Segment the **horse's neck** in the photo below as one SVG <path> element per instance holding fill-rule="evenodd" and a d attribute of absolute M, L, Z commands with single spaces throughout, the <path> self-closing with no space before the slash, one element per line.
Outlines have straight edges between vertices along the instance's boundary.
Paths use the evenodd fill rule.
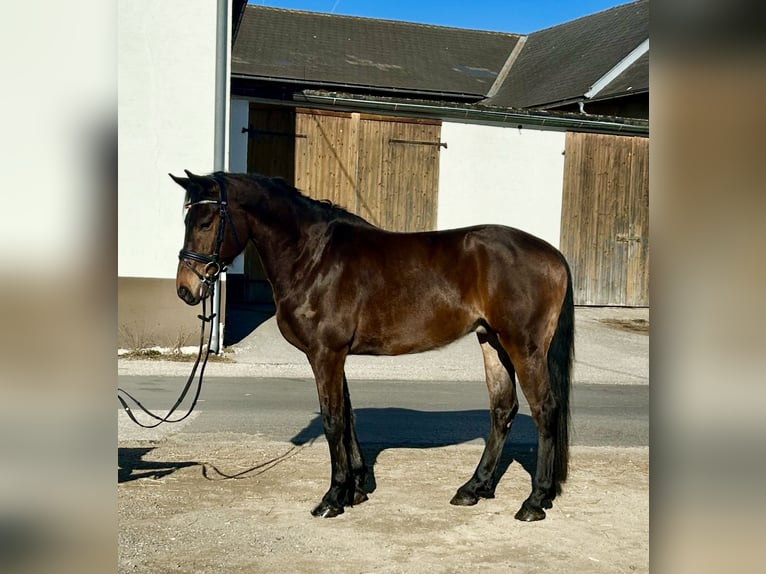
<path fill-rule="evenodd" d="M 268 279 L 272 285 L 276 299 L 292 285 L 296 267 L 300 264 L 301 256 L 305 251 L 310 238 L 299 222 L 300 218 L 296 212 L 296 207 L 283 197 L 267 197 L 263 200 L 250 204 L 248 210 L 250 239 L 254 242 Z"/>

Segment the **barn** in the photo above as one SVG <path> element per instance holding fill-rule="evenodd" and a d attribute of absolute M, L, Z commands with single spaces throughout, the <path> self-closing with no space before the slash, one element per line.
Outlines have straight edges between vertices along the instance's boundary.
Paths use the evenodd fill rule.
<path fill-rule="evenodd" d="M 231 0 L 208 3 L 192 1 L 132 4 L 120 12 L 120 205 L 119 321 L 121 346 L 174 343 L 194 332 L 196 316 L 176 298 L 173 278 L 182 235 L 181 197 L 166 172 L 228 170 L 280 175 L 314 198 L 331 200 L 386 229 L 408 231 L 439 229 L 482 223 L 499 223 L 524 229 L 561 248 L 573 268 L 576 305 L 649 306 L 648 207 L 648 0 L 640 0 L 527 35 L 471 30 L 268 8 Z M 267 313 L 272 299 L 254 246 L 249 246 L 225 276 L 221 307 L 223 322 L 217 346 L 238 341 L 254 323 L 248 318 Z"/>

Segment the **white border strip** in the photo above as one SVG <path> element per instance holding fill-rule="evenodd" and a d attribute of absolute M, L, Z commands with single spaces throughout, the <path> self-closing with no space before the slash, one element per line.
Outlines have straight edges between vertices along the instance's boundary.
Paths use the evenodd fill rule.
<path fill-rule="evenodd" d="M 584 98 L 591 99 L 596 95 L 634 63 L 649 50 L 649 38 L 647 38 L 603 76 L 592 85 L 589 91 L 584 94 Z"/>

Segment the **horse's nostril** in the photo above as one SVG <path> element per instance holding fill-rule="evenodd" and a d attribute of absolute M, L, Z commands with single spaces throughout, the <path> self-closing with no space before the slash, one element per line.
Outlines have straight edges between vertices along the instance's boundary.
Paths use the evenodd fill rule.
<path fill-rule="evenodd" d="M 199 298 L 188 288 L 182 286 L 177 289 L 178 296 L 187 304 L 192 306 L 195 305 L 199 302 Z"/>

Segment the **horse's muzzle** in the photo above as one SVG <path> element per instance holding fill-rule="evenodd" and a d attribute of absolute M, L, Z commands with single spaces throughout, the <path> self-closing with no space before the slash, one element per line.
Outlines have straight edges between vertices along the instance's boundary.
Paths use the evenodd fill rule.
<path fill-rule="evenodd" d="M 184 286 L 180 286 L 177 291 L 178 296 L 185 302 L 189 305 L 196 305 L 200 302 L 201 298 L 193 293 L 188 289 Z"/>

